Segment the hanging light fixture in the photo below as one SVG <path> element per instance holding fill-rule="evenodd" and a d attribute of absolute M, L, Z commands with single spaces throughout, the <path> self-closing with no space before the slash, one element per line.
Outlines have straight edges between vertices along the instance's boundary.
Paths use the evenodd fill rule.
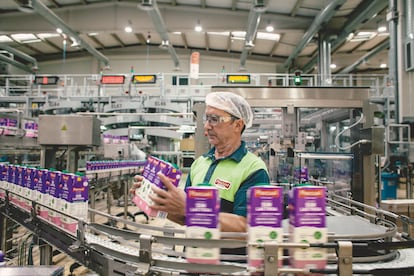
<path fill-rule="evenodd" d="M 200 32 L 203 30 L 203 29 L 200 23 L 200 20 L 198 20 L 196 25 L 194 29 L 195 31 Z"/>
<path fill-rule="evenodd" d="M 133 29 L 132 30 L 132 25 L 130 20 L 128 20 L 128 24 L 125 26 L 124 31 L 128 33 L 131 33 Z"/>
<path fill-rule="evenodd" d="M 274 30 L 274 28 L 269 19 L 267 26 L 266 27 L 266 31 L 269 32 L 273 32 Z"/>

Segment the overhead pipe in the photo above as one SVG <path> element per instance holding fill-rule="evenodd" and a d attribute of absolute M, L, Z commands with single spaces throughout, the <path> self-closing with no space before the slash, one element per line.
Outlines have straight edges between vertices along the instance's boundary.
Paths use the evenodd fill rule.
<path fill-rule="evenodd" d="M 24 64 L 21 63 L 11 58 L 7 57 L 4 55 L 0 53 L 0 60 L 7 63 L 12 65 L 26 72 L 30 73 L 34 73 L 33 69 L 30 68 Z"/>
<path fill-rule="evenodd" d="M 384 50 L 390 46 L 390 44 L 389 40 L 387 40 L 382 43 L 369 52 L 364 55 L 357 60 L 357 61 L 343 69 L 339 72 L 336 74 L 347 74 L 351 72 L 361 64 L 365 61 L 369 59 L 373 56 Z"/>
<path fill-rule="evenodd" d="M 265 12 L 266 8 L 264 1 L 257 0 L 253 0 L 253 4 L 249 12 L 248 21 L 248 25 L 245 37 L 245 43 L 241 54 L 240 63 L 240 70 L 245 70 L 245 66 L 247 58 L 248 52 L 250 50 L 255 46 L 253 42 L 256 36 L 257 31 L 260 23 L 262 13 Z"/>
<path fill-rule="evenodd" d="M 32 4 L 33 10 L 46 19 L 50 23 L 55 26 L 61 28 L 64 33 L 70 37 L 71 37 L 77 41 L 78 45 L 86 50 L 96 58 L 103 63 L 105 67 L 109 67 L 109 62 L 108 58 L 103 55 L 102 53 L 97 50 L 91 45 L 82 39 L 78 34 L 78 33 L 73 30 L 59 17 L 51 10 L 39 0 L 32 0 Z"/>
<path fill-rule="evenodd" d="M 330 19 L 335 13 L 338 7 L 339 6 L 343 5 L 346 0 L 334 0 L 329 3 L 317 16 L 309 28 L 304 35 L 302 39 L 296 47 L 292 53 L 284 63 L 284 67 L 287 68 L 290 66 L 294 58 L 296 57 L 318 32 L 320 29 L 322 24 Z"/>
<path fill-rule="evenodd" d="M 21 51 L 18 50 L 5 44 L 0 43 L 0 49 L 6 50 L 8 52 L 14 55 L 14 56 L 18 56 L 23 59 L 31 63 L 32 64 L 32 68 L 33 70 L 37 70 L 38 68 L 37 60 L 34 58 Z"/>
<path fill-rule="evenodd" d="M 163 49 L 167 49 L 174 63 L 175 69 L 178 70 L 180 66 L 180 62 L 177 54 L 173 46 L 170 45 L 169 40 L 168 32 L 166 28 L 161 14 L 159 10 L 155 0 L 154 1 L 150 0 L 142 0 L 141 4 L 137 6 L 146 11 L 150 17 L 153 23 L 156 30 L 160 36 L 162 40 L 162 44 L 159 46 Z"/>
<path fill-rule="evenodd" d="M 371 18 L 388 6 L 387 0 L 366 0 L 356 9 L 357 13 L 351 15 L 349 19 L 345 22 L 344 27 L 341 32 L 336 39 L 332 41 L 331 46 L 331 51 L 335 51 L 348 37 L 349 34 L 355 31 L 356 28 L 365 21 Z M 317 56 L 315 56 L 301 69 L 305 73 L 311 71 L 317 62 Z"/>

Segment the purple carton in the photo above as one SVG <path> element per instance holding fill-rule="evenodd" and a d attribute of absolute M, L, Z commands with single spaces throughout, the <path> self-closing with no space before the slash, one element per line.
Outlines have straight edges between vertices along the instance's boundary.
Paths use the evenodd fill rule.
<path fill-rule="evenodd" d="M 5 164 L 0 163 L 0 200 L 5 200 L 6 192 L 7 187 L 5 183 L 6 172 L 5 168 Z"/>
<path fill-rule="evenodd" d="M 220 239 L 220 227 L 219 223 L 220 201 L 219 193 L 218 189 L 212 186 L 187 187 L 186 208 L 186 226 L 185 233 L 187 238 L 206 239 L 204 240 L 216 239 Z M 216 264 L 220 261 L 220 248 L 186 247 L 186 258 L 188 262 Z"/>
<path fill-rule="evenodd" d="M 18 185 L 18 172 L 17 167 L 19 166 L 13 165 L 9 165 L 8 170 L 8 177 L 10 196 L 10 202 L 16 205 L 20 205 L 20 201 L 18 195 L 17 197 Z"/>
<path fill-rule="evenodd" d="M 26 185 L 25 183 L 26 171 L 26 167 L 18 165 L 15 169 L 15 180 L 14 180 L 16 187 L 15 186 L 16 198 L 16 202 L 20 207 L 24 208 L 25 206 L 25 201 L 23 197 L 25 193 L 25 189 Z"/>
<path fill-rule="evenodd" d="M 61 172 L 57 171 L 52 170 L 48 171 L 49 187 L 48 205 L 47 203 L 47 205 L 49 209 L 48 212 L 48 219 L 54 224 L 58 226 L 60 226 L 61 225 L 59 213 L 55 211 L 60 209 L 59 208 L 61 189 Z"/>
<path fill-rule="evenodd" d="M 181 178 L 182 172 L 169 163 L 155 157 L 149 156 L 144 166 L 142 174 L 143 178 L 144 178 L 140 187 L 135 190 L 135 195 L 133 201 L 137 206 L 149 216 L 154 217 L 165 218 L 168 214 L 164 212 L 159 212 L 150 208 L 153 203 L 149 196 L 151 195 L 155 195 L 151 188 L 153 184 L 162 189 L 165 189 L 164 185 L 161 181 L 157 174 L 161 172 L 171 181 L 173 185 L 178 186 Z"/>
<path fill-rule="evenodd" d="M 263 269 L 264 261 L 264 248 L 258 244 L 271 241 L 279 243 L 283 243 L 283 229 L 282 225 L 283 217 L 283 188 L 281 187 L 266 185 L 268 186 L 253 186 L 248 191 L 248 211 L 247 215 L 248 227 L 248 241 L 249 245 L 248 250 L 248 264 L 249 270 L 254 271 Z M 279 256 L 281 257 L 283 252 L 280 248 Z M 279 260 L 279 265 L 282 265 L 282 257 Z"/>
<path fill-rule="evenodd" d="M 289 207 L 289 219 L 290 241 L 296 243 L 322 243 L 327 242 L 326 207 L 326 187 L 320 186 L 302 186 L 298 187 L 294 187 L 290 192 Z M 327 254 L 326 249 L 314 247 L 310 248 L 304 249 L 295 249 L 290 251 L 291 257 L 291 264 L 297 268 L 305 268 L 309 269 L 314 268 L 324 268 L 327 261 Z"/>
<path fill-rule="evenodd" d="M 35 175 L 35 187 L 37 196 L 35 197 L 37 198 L 36 202 L 42 204 L 38 206 L 38 211 L 40 216 L 46 219 L 48 219 L 48 210 L 46 206 L 47 206 L 49 197 L 49 192 L 50 182 L 48 172 L 46 169 L 37 169 Z"/>
<path fill-rule="evenodd" d="M 62 188 L 60 210 L 62 214 L 61 220 L 62 226 L 67 230 L 73 233 L 76 233 L 78 222 L 77 220 L 72 218 L 75 217 L 86 221 L 88 213 L 89 185 L 88 177 L 69 173 L 61 174 L 61 182 Z M 64 214 L 69 214 L 71 217 L 65 216 Z"/>
<path fill-rule="evenodd" d="M 26 169 L 25 167 L 24 181 L 23 188 L 24 186 L 23 197 L 24 197 L 22 207 L 26 210 L 30 210 L 32 205 L 32 201 L 35 200 L 35 183 L 34 178 L 36 170 L 36 169 L 31 167 L 27 167 Z"/>

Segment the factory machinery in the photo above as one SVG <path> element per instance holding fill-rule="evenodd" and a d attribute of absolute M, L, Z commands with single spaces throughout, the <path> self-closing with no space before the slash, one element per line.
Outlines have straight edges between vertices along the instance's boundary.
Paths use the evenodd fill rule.
<path fill-rule="evenodd" d="M 287 192 L 295 182 L 302 182 L 302 178 L 292 179 L 292 168 L 306 167 L 310 170 L 308 182 L 328 187 L 328 201 L 327 216 L 329 239 L 324 244 L 289 243 L 288 221 L 284 220 L 284 241 L 278 244 L 269 242 L 249 244 L 243 240 L 247 233 L 222 233 L 223 239 L 206 241 L 185 238 L 183 228 L 168 224 L 158 226 L 134 222 L 134 214 L 129 214 L 126 199 L 124 212 L 118 216 L 110 215 L 110 204 L 106 213 L 95 209 L 93 194 L 89 208 L 89 219 L 78 221 L 76 233 L 51 224 L 35 211 L 43 204 L 33 201 L 31 211 L 25 210 L 11 202 L 8 195 L 1 203 L 2 249 L 6 240 L 5 225 L 7 220 L 12 220 L 27 228 L 40 243 L 41 264 L 51 264 L 52 246 L 74 258 L 79 263 L 102 275 L 192 275 L 197 274 L 248 275 L 260 273 L 266 275 L 312 273 L 346 275 L 392 275 L 414 275 L 412 260 L 414 256 L 414 244 L 411 237 L 411 228 L 413 221 L 409 214 L 398 214 L 379 208 L 384 191 L 381 190 L 379 156 L 386 156 L 386 162 L 393 161 L 390 153 L 397 146 L 407 146 L 407 141 L 401 137 L 410 133 L 409 126 L 387 123 L 386 127 L 374 123 L 377 109 L 370 98 L 371 89 L 364 87 L 299 87 L 239 86 L 210 86 L 209 91 L 231 91 L 244 96 L 255 110 L 255 118 L 252 130 L 246 130 L 244 137 L 250 147 L 267 162 L 273 185 L 282 185 Z M 67 154 L 67 168 L 76 172 L 78 153 L 100 143 L 94 130 L 99 123 L 92 113 L 69 116 L 55 116 L 53 125 L 48 115 L 39 118 L 39 129 L 48 126 L 39 135 L 40 161 L 45 168 L 56 163 L 56 156 L 63 151 Z M 245 265 L 246 256 L 230 255 L 221 255 L 219 264 L 199 264 L 186 262 L 184 251 L 189 246 L 216 248 L 262 247 L 264 251 L 264 266 L 253 271 Z M 146 101 L 150 109 L 171 104 L 173 98 L 178 99 L 181 106 L 190 106 L 196 118 L 194 135 L 196 156 L 208 149 L 208 144 L 202 133 L 201 115 L 205 108 L 200 90 L 189 100 L 178 91 L 179 96 L 161 92 L 161 100 Z M 320 247 L 328 250 L 328 263 L 324 269 L 298 268 L 289 266 L 289 249 Z M 117 102 L 117 96 L 104 97 L 98 89 L 98 108 L 96 114 L 102 120 L 125 123 L 138 118 L 114 113 L 110 118 L 99 111 L 109 111 L 99 105 L 107 100 L 112 112 L 132 106 L 122 101 Z M 86 172 L 94 189 L 106 189 L 109 185 L 100 185 L 114 177 L 118 181 L 130 181 L 134 171 L 123 172 L 117 168 L 96 172 Z M 90 127 L 84 135 L 70 132 L 71 126 L 79 124 L 76 120 L 89 120 Z M 322 178 L 323 172 L 317 170 L 311 171 L 311 166 L 316 167 L 316 161 L 328 164 L 333 173 L 327 178 Z M 328 130 L 333 126 L 340 128 L 349 127 L 347 136 L 334 135 Z M 59 109 L 51 103 L 68 104 L 58 96 L 45 104 L 44 108 Z M 160 121 L 168 125 L 179 123 L 162 113 Z M 97 224 L 94 216 L 101 216 L 111 223 Z M 63 86 L 58 92 L 66 96 L 67 92 Z M 31 99 L 43 98 L 39 87 L 37 96 Z M 185 123 L 191 123 L 183 112 Z M 121 146 L 115 145 L 115 150 L 118 154 Z M 279 258 L 283 259 L 283 266 L 278 265 Z M 126 184 L 123 196 L 128 197 Z M 147 87 L 143 94 L 149 99 Z M 122 131 L 130 135 L 131 128 Z M 283 170 L 286 164 L 290 166 L 288 171 Z M 83 105 L 87 99 L 81 95 Z M 41 125 L 42 119 L 50 123 Z M 144 114 L 134 114 L 141 119 Z M 279 248 L 286 249 L 280 254 Z M 160 146 L 163 139 L 157 141 Z M 89 103 L 95 105 L 95 100 Z M 60 124 L 55 121 L 68 123 Z"/>
<path fill-rule="evenodd" d="M 246 233 L 222 233 L 223 240 L 201 240 L 184 238 L 184 229 L 170 225 L 156 226 L 145 223 L 139 223 L 92 209 L 88 211 L 95 216 L 102 216 L 127 227 L 122 228 L 78 220 L 77 231 L 73 233 L 55 225 L 37 214 L 38 202 L 32 202 L 32 211 L 27 211 L 9 201 L 10 192 L 7 196 L 1 203 L 0 211 L 3 215 L 2 222 L 6 219 L 11 219 L 27 228 L 39 242 L 45 243 L 40 248 L 41 264 L 50 264 L 51 252 L 49 247 L 53 246 L 100 275 L 202 275 L 206 274 L 223 275 L 250 275 L 256 273 L 267 275 L 292 275 L 288 273 L 318 273 L 330 275 L 412 275 L 414 271 L 412 263 L 414 256 L 414 242 L 407 231 L 412 219 L 372 207 L 347 198 L 330 193 L 327 199 L 329 206 L 327 210 L 328 242 L 315 244 L 288 242 L 287 220 L 283 220 L 284 242 L 280 243 L 268 242 L 247 244 L 242 238 L 246 238 Z M 219 264 L 209 264 L 187 263 L 182 248 L 188 246 L 196 246 L 208 248 L 217 248 L 262 247 L 264 251 L 264 267 L 253 271 L 245 266 L 246 256 L 228 255 L 221 255 Z M 278 265 L 278 258 L 288 260 L 289 256 L 279 254 L 279 249 L 311 248 L 312 246 L 328 249 L 328 263 L 324 269 L 304 269 Z M 395 223 L 403 223 L 403 231 L 398 231 Z"/>

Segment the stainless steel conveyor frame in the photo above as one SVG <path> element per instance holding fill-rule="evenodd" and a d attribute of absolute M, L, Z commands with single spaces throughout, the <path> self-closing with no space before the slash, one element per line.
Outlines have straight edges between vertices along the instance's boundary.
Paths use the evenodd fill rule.
<path fill-rule="evenodd" d="M 139 223 L 110 215 L 90 208 L 90 212 L 124 224 L 134 228 L 134 230 L 127 230 L 84 221 L 78 221 L 78 231 L 75 235 L 59 227 L 53 225 L 48 221 L 38 216 L 35 211 L 38 203 L 34 202 L 32 212 L 28 212 L 8 201 L 8 191 L 7 196 L 0 206 L 0 213 L 3 218 L 7 217 L 24 226 L 41 240 L 70 256 L 83 265 L 102 275 L 113 275 L 118 272 L 128 275 L 184 275 L 190 271 L 200 275 L 204 273 L 220 275 L 249 275 L 253 272 L 248 270 L 246 264 L 241 262 L 247 256 L 222 255 L 220 263 L 214 265 L 190 263 L 186 262 L 183 252 L 177 247 L 196 246 L 211 248 L 231 248 L 260 246 L 264 248 L 264 268 L 260 272 L 266 275 L 276 275 L 280 273 L 305 273 L 309 272 L 342 275 L 373 274 L 385 271 L 403 271 L 411 273 L 414 269 L 411 265 L 410 261 L 414 255 L 414 242 L 408 238 L 397 242 L 396 237 L 404 237 L 397 232 L 395 224 L 389 221 L 385 217 L 399 218 L 398 215 L 356 202 L 349 199 L 332 195 L 327 199 L 329 204 L 328 212 L 333 222 L 336 218 L 346 224 L 345 220 L 349 220 L 353 224 L 364 225 L 369 232 L 360 231 L 345 233 L 332 232 L 328 224 L 329 242 L 322 244 L 292 243 L 284 242 L 279 244 L 271 242 L 248 244 L 243 240 L 230 238 L 244 238 L 247 233 L 223 233 L 223 240 L 210 240 L 186 239 L 182 228 L 162 227 Z M 300 248 L 317 247 L 328 248 L 329 254 L 328 264 L 325 269 L 303 269 L 286 266 L 278 267 L 277 261 L 279 257 L 285 258 L 288 256 L 277 256 L 280 247 L 285 248 Z M 380 251 L 387 247 L 387 252 L 398 252 L 398 254 L 385 254 L 383 258 L 361 258 L 353 256 L 353 252 L 359 248 L 369 248 Z M 45 265 L 48 260 L 41 260 Z M 287 241 L 288 233 L 283 240 Z"/>

